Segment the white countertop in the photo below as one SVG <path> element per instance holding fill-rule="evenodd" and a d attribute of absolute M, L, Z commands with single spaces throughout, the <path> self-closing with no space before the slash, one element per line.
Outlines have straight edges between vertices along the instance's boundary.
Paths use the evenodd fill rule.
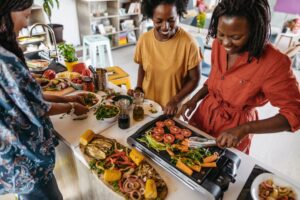
<path fill-rule="evenodd" d="M 91 112 L 89 117 L 84 120 L 75 121 L 66 117 L 60 120 L 58 116 L 51 117 L 54 127 L 57 131 L 61 140 L 69 146 L 73 151 L 76 157 L 87 166 L 87 165 L 78 147 L 80 135 L 87 129 L 90 129 L 97 133 L 109 138 L 115 139 L 122 144 L 128 146 L 127 142 L 127 138 L 138 130 L 142 126 L 154 118 L 146 117 L 142 122 L 135 122 L 131 117 L 131 125 L 129 129 L 123 130 L 119 128 L 116 122 L 111 124 L 97 121 Z M 228 191 L 224 194 L 224 199 L 227 200 L 237 199 L 253 168 L 256 164 L 288 180 L 296 185 L 300 185 L 294 181 L 287 177 L 285 177 L 279 172 L 274 170 L 270 167 L 266 166 L 249 156 L 234 149 L 230 149 L 241 158 L 241 164 L 238 171 L 235 183 L 230 185 Z M 166 182 L 168 186 L 169 191 L 167 199 L 178 200 L 186 199 L 188 194 L 188 200 L 208 199 L 198 192 L 192 190 L 179 180 L 159 166 L 151 161 L 150 162 L 157 170 Z M 117 199 L 121 199 L 116 195 L 114 195 Z"/>

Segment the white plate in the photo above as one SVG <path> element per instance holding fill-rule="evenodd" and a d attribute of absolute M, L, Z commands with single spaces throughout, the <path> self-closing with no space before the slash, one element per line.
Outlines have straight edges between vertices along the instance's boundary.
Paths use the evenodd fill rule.
<path fill-rule="evenodd" d="M 262 174 L 261 174 L 255 178 L 251 186 L 251 194 L 254 200 L 259 200 L 259 185 L 263 182 L 269 179 L 272 179 L 275 185 L 287 187 L 291 187 L 296 195 L 297 200 L 300 196 L 300 189 L 296 186 L 288 181 L 285 180 L 273 174 L 269 173 L 264 173 Z"/>
<path fill-rule="evenodd" d="M 157 103 L 151 100 L 147 99 L 145 99 L 143 103 L 143 105 L 144 113 L 149 116 L 155 118 L 161 115 L 162 113 L 163 115 L 162 107 Z M 151 110 L 151 106 L 150 105 L 154 106 L 152 108 L 156 110 L 157 112 L 158 113 L 153 113 L 149 110 Z"/>

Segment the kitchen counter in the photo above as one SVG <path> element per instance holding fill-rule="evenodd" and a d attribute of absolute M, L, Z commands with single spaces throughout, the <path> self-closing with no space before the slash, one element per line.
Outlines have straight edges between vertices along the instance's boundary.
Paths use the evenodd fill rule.
<path fill-rule="evenodd" d="M 58 131 L 59 137 L 65 146 L 63 149 L 68 149 L 69 153 L 61 152 L 58 149 L 58 154 L 64 153 L 66 155 L 62 156 L 57 156 L 66 161 L 65 156 L 74 156 L 73 163 L 63 164 L 67 161 L 62 162 L 58 160 L 57 165 L 67 173 L 66 167 L 73 166 L 73 172 L 69 175 L 78 177 L 72 180 L 78 181 L 78 188 L 81 190 L 78 195 L 82 197 L 72 198 L 73 199 L 100 199 L 101 194 L 101 200 L 110 199 L 108 200 L 118 199 L 122 199 L 121 197 L 109 189 L 100 181 L 96 180 L 94 175 L 89 171 L 88 166 L 79 149 L 79 140 L 80 136 L 86 129 L 90 129 L 97 133 L 109 138 L 115 139 L 122 144 L 128 146 L 127 141 L 127 137 L 134 134 L 142 125 L 154 119 L 146 116 L 144 120 L 140 122 L 135 122 L 131 117 L 131 125 L 129 129 L 123 130 L 119 129 L 117 123 L 107 124 L 107 123 L 95 120 L 95 116 L 91 112 L 87 119 L 78 121 L 74 121 L 67 117 L 62 119 L 57 116 L 51 117 L 54 127 Z M 224 195 L 224 200 L 230 200 L 237 199 L 255 165 L 259 165 L 269 171 L 288 180 L 296 185 L 299 185 L 289 178 L 284 176 L 280 173 L 247 155 L 234 149 L 229 149 L 239 156 L 241 160 L 241 164 L 238 170 L 235 183 L 230 185 L 228 190 Z M 163 178 L 166 181 L 169 191 L 167 199 L 176 200 L 186 199 L 191 200 L 208 199 L 198 192 L 192 190 L 182 182 L 159 166 L 151 161 L 149 161 Z M 74 165 L 76 165 L 75 169 L 76 173 L 74 173 Z M 58 177 L 58 183 L 60 182 Z M 91 193 L 95 193 L 92 196 Z"/>

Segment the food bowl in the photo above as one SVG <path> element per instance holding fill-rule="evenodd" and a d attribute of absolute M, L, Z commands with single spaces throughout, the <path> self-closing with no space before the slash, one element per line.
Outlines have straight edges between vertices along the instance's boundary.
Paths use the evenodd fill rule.
<path fill-rule="evenodd" d="M 99 120 L 111 123 L 116 121 L 120 112 L 120 108 L 114 105 L 109 105 L 101 104 L 97 109 L 95 113 L 97 121 L 98 120 Z"/>
<path fill-rule="evenodd" d="M 115 105 L 120 107 L 119 102 L 121 101 L 119 100 L 126 99 L 129 101 L 129 108 L 131 108 L 131 106 L 133 103 L 133 98 L 131 96 L 125 95 L 118 95 L 116 96 L 112 99 L 114 104 L 115 104 Z"/>
<path fill-rule="evenodd" d="M 296 195 L 296 199 L 299 198 L 300 192 L 299 188 L 295 185 L 294 184 L 275 175 L 270 173 L 265 173 L 261 174 L 255 178 L 251 186 L 251 195 L 254 200 L 258 200 L 262 199 L 259 196 L 260 191 L 259 189 L 259 185 L 268 180 L 272 180 L 273 184 L 282 188 L 287 188 L 292 189 L 293 193 Z M 280 190 L 276 193 L 280 194 Z M 275 197 L 274 199 L 276 199 Z"/>

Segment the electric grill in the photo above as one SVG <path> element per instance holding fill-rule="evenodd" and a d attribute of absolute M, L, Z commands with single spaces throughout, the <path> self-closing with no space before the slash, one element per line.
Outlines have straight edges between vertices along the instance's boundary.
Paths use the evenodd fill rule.
<path fill-rule="evenodd" d="M 145 143 L 138 140 L 143 137 L 145 133 L 154 127 L 157 121 L 163 121 L 169 118 L 163 114 L 157 118 L 146 124 L 142 127 L 135 133 L 127 139 L 128 144 L 136 148 L 145 154 L 150 158 L 156 163 L 165 169 L 193 190 L 195 190 L 201 193 L 209 199 L 216 200 L 222 199 L 224 192 L 228 189 L 230 182 L 234 183 L 236 174 L 241 161 L 239 157 L 234 153 L 227 149 L 222 149 L 215 146 L 206 148 L 213 152 L 219 152 L 220 157 L 217 161 L 217 168 L 202 168 L 200 173 L 194 172 L 191 177 L 185 174 L 177 168 L 173 162 L 172 164 L 169 154 L 165 151 L 159 151 L 159 152 L 149 146 Z M 175 125 L 181 128 L 186 128 L 192 131 L 192 136 L 196 136 L 211 139 L 211 137 L 207 135 L 202 133 L 195 128 L 179 120 L 174 118 Z"/>

